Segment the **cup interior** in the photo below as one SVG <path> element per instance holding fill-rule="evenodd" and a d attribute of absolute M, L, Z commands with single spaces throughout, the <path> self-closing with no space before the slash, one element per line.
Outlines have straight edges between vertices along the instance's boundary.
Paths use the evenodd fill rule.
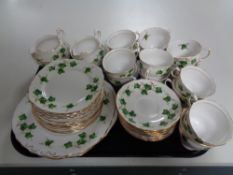
<path fill-rule="evenodd" d="M 59 40 L 57 36 L 55 35 L 48 35 L 38 40 L 37 44 L 36 49 L 40 51 L 45 52 L 51 51 L 59 46 Z"/>
<path fill-rule="evenodd" d="M 211 77 L 203 70 L 197 67 L 191 66 L 187 66 L 181 70 L 180 76 L 181 80 L 184 85 L 190 92 L 194 94 L 199 98 L 203 98 L 207 97 L 211 95 L 215 92 L 216 86 L 214 81 L 212 77 Z"/>
<path fill-rule="evenodd" d="M 124 48 L 128 48 L 132 46 L 136 40 L 136 34 L 133 32 L 129 30 L 121 30 L 116 32 L 115 32 L 110 35 L 107 40 L 107 44 L 111 49 Z"/>
<path fill-rule="evenodd" d="M 165 51 L 160 49 L 155 48 L 153 49 L 146 49 L 140 52 L 139 56 L 141 61 L 144 63 L 145 63 L 150 66 L 157 67 L 169 67 L 173 64 L 174 60 L 174 59 L 169 53 Z"/>
<path fill-rule="evenodd" d="M 131 50 L 127 49 L 118 49 L 110 51 L 104 58 L 103 61 L 103 66 L 104 70 L 110 73 L 115 74 L 123 73 L 133 68 L 135 68 L 134 67 L 136 63 L 136 59 L 135 55 Z"/>
<path fill-rule="evenodd" d="M 216 145 L 216 146 L 225 144 L 232 136 L 232 122 L 231 118 L 225 110 L 217 104 L 213 102 L 204 100 L 202 100 L 193 104 L 190 110 L 189 114 L 189 118 L 191 126 L 198 136 L 200 138 L 204 141 L 211 144 Z"/>
<path fill-rule="evenodd" d="M 98 50 L 99 43 L 96 39 L 96 38 L 91 36 L 86 38 L 85 38 L 78 42 L 73 45 L 72 50 L 73 55 L 79 55 L 81 53 L 85 53 L 89 54 L 93 53 L 97 48 Z"/>
<path fill-rule="evenodd" d="M 154 48 L 165 49 L 167 46 L 170 40 L 170 34 L 167 30 L 157 27 L 153 27 L 155 28 L 150 28 L 145 30 L 140 33 L 139 42 L 141 47 L 145 49 L 150 49 Z"/>
<path fill-rule="evenodd" d="M 168 50 L 168 52 L 170 52 L 172 56 L 177 58 L 182 57 L 193 57 L 197 55 L 201 52 L 202 47 L 200 43 L 194 40 L 179 40 L 174 42 L 173 42 L 169 45 Z"/>

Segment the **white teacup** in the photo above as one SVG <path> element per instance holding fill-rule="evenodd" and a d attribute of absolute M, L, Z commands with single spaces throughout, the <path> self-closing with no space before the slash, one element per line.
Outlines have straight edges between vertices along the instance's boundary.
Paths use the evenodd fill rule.
<path fill-rule="evenodd" d="M 130 30 L 119 30 L 109 35 L 106 41 L 106 44 L 110 50 L 115 49 L 124 48 L 133 49 L 133 50 L 137 49 L 136 47 L 136 43 L 139 36 L 139 34 Z"/>
<path fill-rule="evenodd" d="M 232 119 L 228 113 L 224 108 L 217 104 L 211 101 L 201 100 L 194 103 L 191 107 L 189 112 L 187 116 L 188 122 L 188 127 L 183 128 L 183 143 L 186 148 L 192 150 L 201 150 L 223 145 L 227 143 L 232 137 L 232 133 L 233 129 Z"/>
<path fill-rule="evenodd" d="M 148 79 L 150 79 L 160 81 L 164 79 L 169 73 L 170 70 L 174 63 L 174 59 L 169 53 L 165 51 L 160 49 L 155 48 L 153 49 L 147 49 L 143 50 L 139 53 L 140 63 L 140 73 L 141 77 Z"/>
<path fill-rule="evenodd" d="M 50 63 L 51 61 L 63 58 L 69 58 L 70 54 L 69 53 L 69 44 L 65 42 L 63 37 L 64 35 L 64 31 L 60 29 L 57 29 L 57 35 L 46 35 L 38 39 L 30 50 L 30 52 L 32 56 L 38 63 L 39 64 L 44 65 Z"/>
<path fill-rule="evenodd" d="M 206 72 L 202 69 L 198 67 L 194 66 L 188 66 L 182 69 L 181 70 L 179 76 L 174 80 L 173 84 L 173 88 L 177 93 L 180 98 L 185 101 L 190 103 L 191 104 L 193 100 L 195 101 L 199 99 L 203 99 L 210 96 L 214 94 L 216 89 L 216 85 L 214 79 Z"/>
<path fill-rule="evenodd" d="M 134 76 L 134 75 L 137 70 L 136 58 L 134 52 L 129 49 L 122 48 L 120 49 L 116 49 L 111 51 L 107 53 L 103 59 L 103 68 L 106 73 L 107 77 L 113 81 L 116 81 L 121 82 L 122 79 L 124 83 L 124 80 Z"/>
<path fill-rule="evenodd" d="M 143 49 L 153 49 L 151 48 L 166 49 L 168 46 L 168 44 L 170 40 L 170 33 L 166 30 L 162 28 L 156 27 L 152 28 L 150 28 L 146 29 L 140 33 L 139 42 L 140 47 Z"/>
<path fill-rule="evenodd" d="M 70 52 L 72 57 L 72 58 L 80 60 L 84 60 L 84 59 L 88 62 L 98 64 L 96 65 L 100 65 L 104 56 L 105 55 L 107 51 L 101 43 L 100 38 L 101 38 L 101 34 L 100 31 L 96 31 L 94 34 L 94 36 L 90 36 L 86 37 L 80 41 L 75 43 L 71 48 Z"/>
<path fill-rule="evenodd" d="M 194 40 L 179 40 L 169 44 L 167 51 L 170 52 L 173 57 L 175 57 L 176 64 L 181 68 L 182 68 L 188 65 L 197 65 L 202 61 L 207 58 L 210 54 L 210 49 L 205 48 L 204 49 L 200 43 Z"/>

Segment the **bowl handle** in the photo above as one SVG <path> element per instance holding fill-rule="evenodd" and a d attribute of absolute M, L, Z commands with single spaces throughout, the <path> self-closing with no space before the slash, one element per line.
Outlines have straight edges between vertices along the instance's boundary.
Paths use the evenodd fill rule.
<path fill-rule="evenodd" d="M 207 56 L 208 58 L 211 52 L 212 51 L 208 48 L 206 48 L 204 47 L 201 52 L 200 55 L 199 61 L 200 60 L 199 62 L 207 58 Z"/>
<path fill-rule="evenodd" d="M 187 102 L 189 107 L 191 107 L 193 103 L 196 103 L 194 102 L 198 101 L 198 97 L 195 95 L 191 95 L 188 100 L 188 102 Z"/>

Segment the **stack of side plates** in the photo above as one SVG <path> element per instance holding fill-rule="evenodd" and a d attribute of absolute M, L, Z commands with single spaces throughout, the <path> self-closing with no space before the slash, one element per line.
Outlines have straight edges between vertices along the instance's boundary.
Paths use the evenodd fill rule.
<path fill-rule="evenodd" d="M 120 122 L 127 132 L 133 136 L 142 140 L 149 141 L 159 141 L 164 139 L 168 137 L 174 131 L 176 124 L 180 117 L 181 111 L 182 110 L 180 100 L 172 90 L 163 84 L 161 83 L 149 80 L 135 80 L 123 86 L 119 91 L 117 95 L 116 101 L 116 105 L 119 113 Z"/>
<path fill-rule="evenodd" d="M 54 61 L 47 65 L 36 75 L 29 88 L 29 99 L 32 104 L 32 113 L 36 120 L 45 128 L 51 131 L 65 134 L 79 131 L 85 128 L 93 122 L 101 112 L 102 108 L 104 95 L 103 86 L 104 80 L 102 70 L 98 67 L 84 61 L 70 60 L 66 59 L 64 60 Z"/>

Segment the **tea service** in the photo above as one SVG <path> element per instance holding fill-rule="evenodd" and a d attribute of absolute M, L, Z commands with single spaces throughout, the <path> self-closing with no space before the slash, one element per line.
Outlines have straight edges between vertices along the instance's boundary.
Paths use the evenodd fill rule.
<path fill-rule="evenodd" d="M 199 63 L 210 55 L 210 50 L 203 47 L 197 40 L 179 40 L 170 43 L 171 36 L 168 30 L 159 27 L 147 28 L 140 33 L 129 30 L 121 30 L 111 33 L 104 42 L 99 31 L 95 31 L 93 35 L 85 37 L 71 46 L 63 39 L 64 31 L 58 28 L 57 35 L 47 35 L 39 39 L 31 50 L 32 57 L 40 64 L 45 65 L 33 79 L 29 87 L 28 94 L 19 103 L 12 118 L 12 128 L 17 140 L 29 151 L 41 156 L 56 159 L 81 156 L 91 149 L 105 137 L 106 137 L 118 118 L 126 132 L 137 139 L 149 142 L 160 142 L 173 134 L 175 127 L 179 129 L 180 141 L 184 148 L 191 151 L 201 151 L 226 144 L 232 137 L 233 124 L 230 116 L 225 109 L 216 103 L 205 99 L 216 92 L 216 84 L 211 75 L 199 67 Z M 118 89 L 116 94 L 114 88 Z"/>

